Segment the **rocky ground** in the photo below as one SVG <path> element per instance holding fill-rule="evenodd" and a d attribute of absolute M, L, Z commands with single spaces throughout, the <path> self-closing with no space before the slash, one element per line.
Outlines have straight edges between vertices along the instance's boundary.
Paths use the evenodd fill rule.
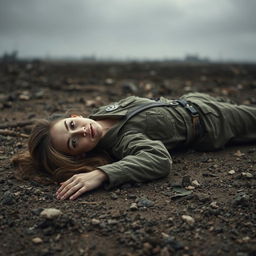
<path fill-rule="evenodd" d="M 227 96 L 240 103 L 249 104 L 256 104 L 256 65 L 220 64 L 187 64 L 151 63 L 48 63 L 36 62 L 0 63 L 0 184 L 0 255 L 95 255 L 99 256 L 110 255 L 130 256 L 135 255 L 159 255 L 163 256 L 174 255 L 222 255 L 251 256 L 256 254 L 256 145 L 233 146 L 217 152 L 206 153 L 190 151 L 180 152 L 171 152 L 174 161 L 173 172 L 169 177 L 155 182 L 140 184 L 126 184 L 108 193 L 102 189 L 89 193 L 74 201 L 58 201 L 54 195 L 58 185 L 44 185 L 34 182 L 15 180 L 14 169 L 10 161 L 13 155 L 26 149 L 26 135 L 30 132 L 32 119 L 45 117 L 54 112 L 62 112 L 72 108 L 87 112 L 96 107 L 130 95 L 157 97 L 161 95 L 174 98 L 187 92 L 198 91 L 220 96 Z"/>

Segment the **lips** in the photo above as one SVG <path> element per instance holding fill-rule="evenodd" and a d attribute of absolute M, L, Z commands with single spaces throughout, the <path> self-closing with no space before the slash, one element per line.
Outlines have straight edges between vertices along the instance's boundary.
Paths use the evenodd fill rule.
<path fill-rule="evenodd" d="M 94 134 L 95 136 L 94 131 L 92 125 L 90 123 L 90 129 L 91 137 L 94 138 Z"/>

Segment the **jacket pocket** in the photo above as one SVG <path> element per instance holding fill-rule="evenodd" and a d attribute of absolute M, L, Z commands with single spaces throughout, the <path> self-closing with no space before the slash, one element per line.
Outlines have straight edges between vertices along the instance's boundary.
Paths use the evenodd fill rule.
<path fill-rule="evenodd" d="M 167 124 L 167 118 L 164 114 L 159 112 L 155 109 L 156 110 L 147 111 L 146 116 L 146 132 L 147 136 L 151 139 L 160 140 L 166 138 L 168 135 L 168 130 L 173 129 L 172 125 Z"/>

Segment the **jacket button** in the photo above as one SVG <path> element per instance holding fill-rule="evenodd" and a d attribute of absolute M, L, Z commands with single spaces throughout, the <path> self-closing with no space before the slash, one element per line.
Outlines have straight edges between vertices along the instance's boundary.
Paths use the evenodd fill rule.
<path fill-rule="evenodd" d="M 105 110 L 108 112 L 110 112 L 117 109 L 119 106 L 118 104 L 112 104 L 114 105 L 109 105 L 108 108 L 107 106 Z"/>

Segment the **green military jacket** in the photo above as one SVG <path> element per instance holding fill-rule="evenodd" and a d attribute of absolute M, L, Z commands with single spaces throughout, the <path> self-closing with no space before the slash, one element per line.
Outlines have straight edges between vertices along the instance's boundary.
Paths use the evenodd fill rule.
<path fill-rule="evenodd" d="M 179 105 L 174 107 L 154 107 L 143 111 L 137 114 L 127 121 L 125 118 L 129 112 L 144 104 L 153 102 L 153 100 L 132 96 L 107 106 L 101 107 L 89 117 L 95 120 L 99 120 L 108 118 L 119 119 L 120 121 L 108 131 L 97 146 L 100 150 L 104 150 L 112 156 L 116 161 L 112 163 L 98 167 L 108 175 L 109 179 L 108 189 L 126 182 L 132 181 L 139 182 L 151 180 L 163 177 L 169 174 L 172 166 L 172 161 L 169 151 L 175 148 L 179 148 L 191 146 L 196 150 L 205 151 L 220 149 L 229 142 L 256 142 L 256 106 L 237 105 L 219 98 L 215 98 L 206 94 L 198 93 L 190 93 L 180 97 L 190 102 L 196 107 L 199 113 L 204 132 L 202 136 L 195 137 L 194 129 L 192 125 L 191 116 L 186 109 Z M 168 103 L 172 101 L 162 97 L 159 102 Z"/>
<path fill-rule="evenodd" d="M 100 107 L 97 111 L 88 117 L 95 120 L 110 119 L 119 119 L 118 123 L 108 131 L 97 146 L 100 150 L 104 150 L 117 161 L 97 168 L 107 173 L 109 180 L 108 189 L 126 182 L 132 181 L 139 182 L 151 180 L 163 177 L 168 175 L 172 166 L 172 160 L 168 150 L 188 144 L 192 135 L 191 124 L 191 118 L 187 112 L 181 107 L 171 108 L 173 107 L 155 107 L 142 111 L 126 122 L 125 118 L 129 112 L 146 103 L 150 103 L 155 101 L 149 99 L 132 96 L 107 106 Z M 160 102 L 170 102 L 170 100 L 161 97 Z"/>

